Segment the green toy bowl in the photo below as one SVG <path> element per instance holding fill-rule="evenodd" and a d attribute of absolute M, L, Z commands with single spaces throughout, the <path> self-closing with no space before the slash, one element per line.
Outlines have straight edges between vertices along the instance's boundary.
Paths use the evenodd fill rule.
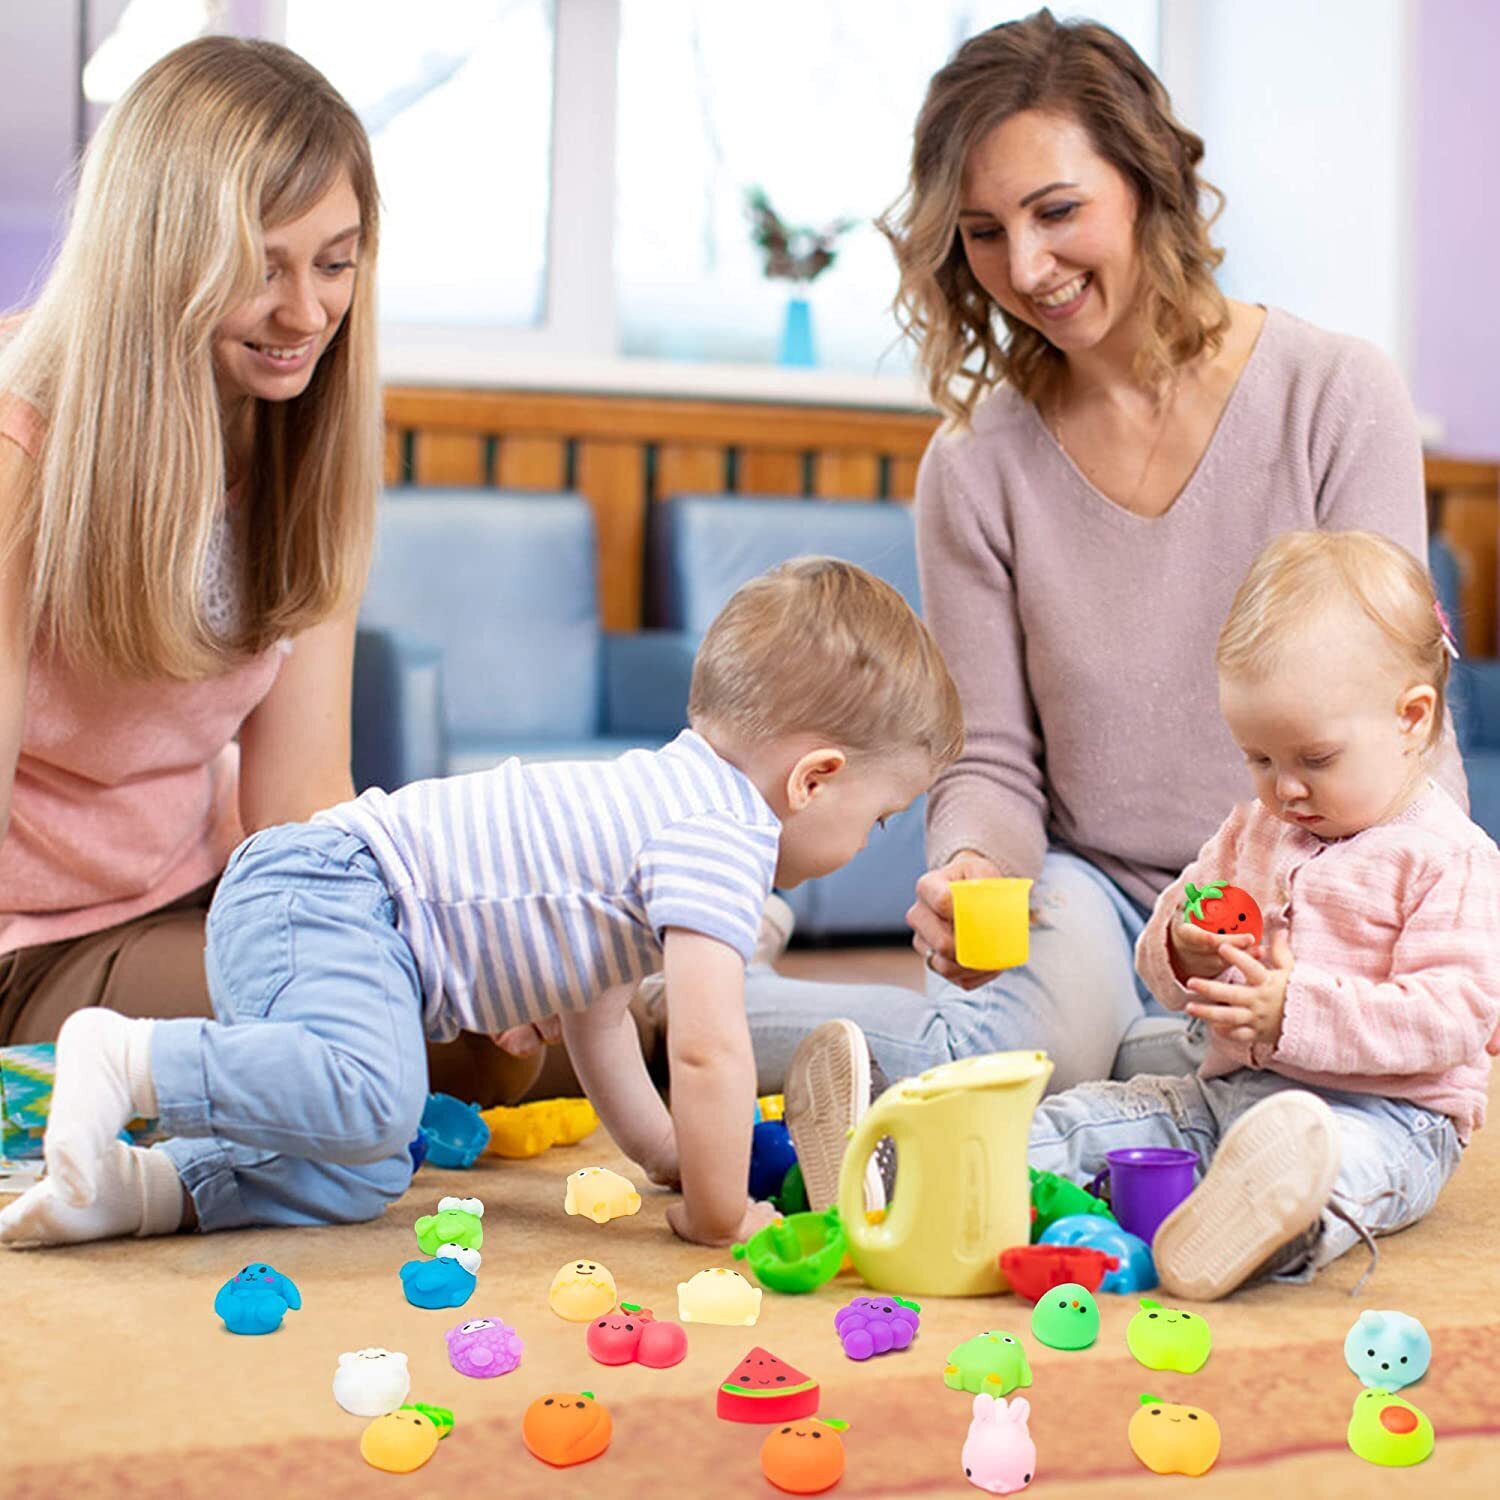
<path fill-rule="evenodd" d="M 748 1261 L 759 1282 L 767 1288 L 791 1295 L 813 1291 L 833 1278 L 841 1268 L 847 1253 L 847 1242 L 836 1207 L 822 1213 L 802 1212 L 787 1216 L 758 1231 L 748 1243 L 732 1245 L 732 1256 Z"/>

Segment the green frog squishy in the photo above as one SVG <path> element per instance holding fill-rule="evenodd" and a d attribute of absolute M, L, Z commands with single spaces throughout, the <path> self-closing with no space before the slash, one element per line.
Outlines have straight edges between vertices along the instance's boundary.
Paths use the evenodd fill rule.
<path fill-rule="evenodd" d="M 959 1345 L 949 1353 L 944 1370 L 944 1384 L 951 1389 L 1000 1397 L 1018 1388 L 1032 1386 L 1032 1376 L 1024 1349 L 1015 1337 L 1002 1331 L 987 1331 Z"/>

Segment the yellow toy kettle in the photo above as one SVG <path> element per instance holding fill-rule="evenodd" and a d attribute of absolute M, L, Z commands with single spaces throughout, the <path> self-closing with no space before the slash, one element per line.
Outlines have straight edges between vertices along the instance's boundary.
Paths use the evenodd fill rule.
<path fill-rule="evenodd" d="M 990 1295 L 1007 1290 L 997 1261 L 1000 1250 L 1030 1243 L 1030 1186 L 1026 1168 L 1030 1121 L 1054 1066 L 1042 1051 L 1009 1051 L 966 1058 L 935 1068 L 888 1088 L 863 1117 L 845 1153 L 840 1172 L 839 1207 L 854 1268 L 871 1287 L 890 1292 L 942 1296 Z M 865 1221 L 863 1191 L 865 1166 L 880 1138 L 890 1136 L 897 1152 L 897 1184 L 889 1210 L 878 1225 Z"/>

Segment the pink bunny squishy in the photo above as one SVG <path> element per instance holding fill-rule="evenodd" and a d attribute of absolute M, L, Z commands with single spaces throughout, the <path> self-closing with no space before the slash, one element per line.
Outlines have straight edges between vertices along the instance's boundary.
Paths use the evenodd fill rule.
<path fill-rule="evenodd" d="M 991 1494 L 1010 1494 L 1026 1488 L 1036 1474 L 1036 1449 L 1027 1426 L 1031 1406 L 1025 1398 L 1015 1397 L 1007 1404 L 1005 1399 L 981 1393 L 974 1397 L 972 1420 L 961 1454 L 965 1475 L 973 1485 Z"/>

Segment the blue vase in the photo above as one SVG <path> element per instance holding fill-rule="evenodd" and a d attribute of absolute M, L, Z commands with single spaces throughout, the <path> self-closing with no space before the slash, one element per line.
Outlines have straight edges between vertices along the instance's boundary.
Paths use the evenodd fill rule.
<path fill-rule="evenodd" d="M 817 365 L 813 339 L 811 309 L 806 297 L 794 295 L 788 299 L 779 353 L 780 365 L 810 367 Z"/>

